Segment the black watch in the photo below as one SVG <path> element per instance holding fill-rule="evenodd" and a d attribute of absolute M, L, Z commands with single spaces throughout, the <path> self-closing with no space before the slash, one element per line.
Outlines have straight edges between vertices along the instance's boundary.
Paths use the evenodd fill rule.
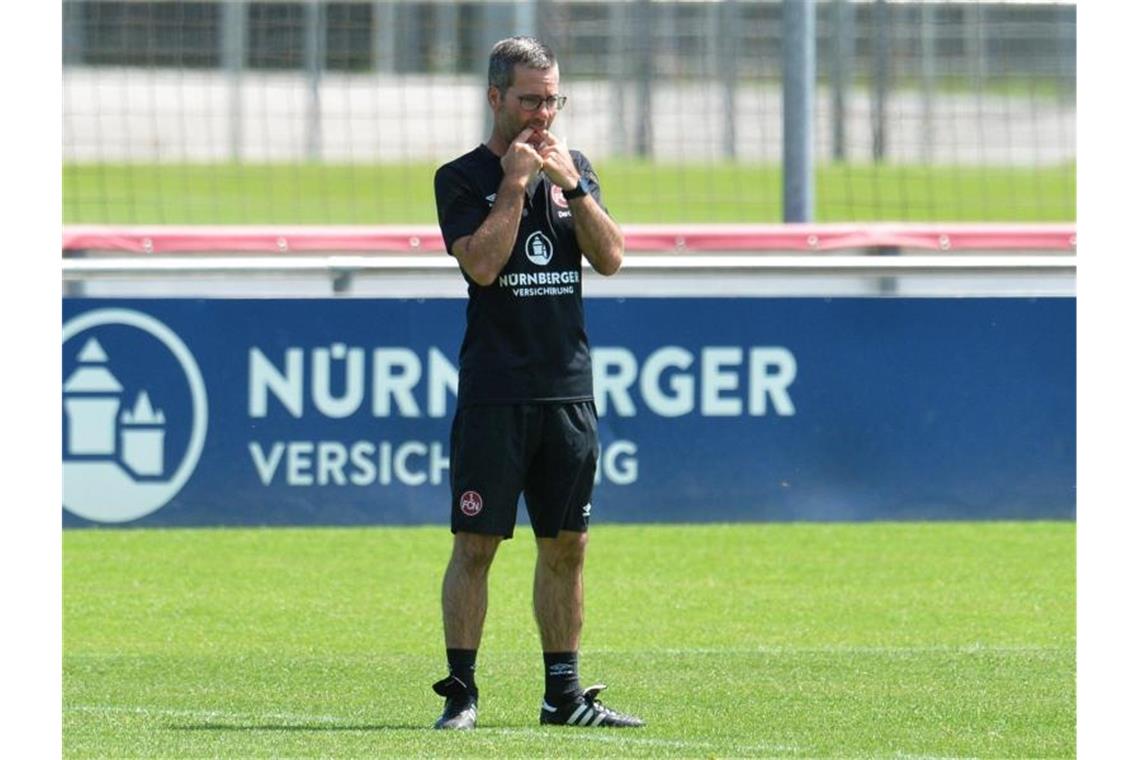
<path fill-rule="evenodd" d="M 567 190 L 563 190 L 563 197 L 568 200 L 579 198 L 584 196 L 588 193 L 584 179 L 580 178 L 575 187 Z"/>

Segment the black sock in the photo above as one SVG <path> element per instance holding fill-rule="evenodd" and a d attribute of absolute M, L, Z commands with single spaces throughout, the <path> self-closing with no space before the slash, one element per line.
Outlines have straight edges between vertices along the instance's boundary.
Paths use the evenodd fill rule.
<path fill-rule="evenodd" d="M 477 650 L 457 649 L 448 648 L 446 651 L 449 670 L 449 674 L 462 681 L 470 692 L 477 692 L 475 681 L 475 667 Z"/>
<path fill-rule="evenodd" d="M 581 691 L 578 673 L 578 652 L 543 652 L 545 667 L 545 699 L 549 704 L 557 706 L 577 696 Z"/>

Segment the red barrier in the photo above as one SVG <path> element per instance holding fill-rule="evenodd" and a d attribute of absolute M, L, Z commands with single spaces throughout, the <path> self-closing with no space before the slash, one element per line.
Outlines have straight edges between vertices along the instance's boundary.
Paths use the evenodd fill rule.
<path fill-rule="evenodd" d="M 869 248 L 895 248 L 952 251 L 979 250 L 1073 251 L 1076 246 L 1076 227 L 1072 224 L 851 224 L 685 225 L 623 225 L 627 251 L 691 251 L 826 251 Z M 438 228 L 433 225 L 403 226 L 101 226 L 70 226 L 63 229 L 63 252 L 82 250 L 145 253 L 415 252 L 441 252 L 444 246 Z"/>

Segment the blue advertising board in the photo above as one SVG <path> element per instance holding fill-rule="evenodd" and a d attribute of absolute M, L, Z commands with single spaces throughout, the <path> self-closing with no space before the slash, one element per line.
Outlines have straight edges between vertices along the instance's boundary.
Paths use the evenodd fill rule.
<path fill-rule="evenodd" d="M 596 522 L 977 519 L 1073 519 L 1075 512 L 1075 303 L 1073 298 L 595 298 L 586 301 L 602 447 L 592 512 Z M 303 525 L 445 523 L 448 519 L 448 444 L 465 307 L 463 300 L 65 299 L 63 303 L 63 458 L 65 526 Z"/>

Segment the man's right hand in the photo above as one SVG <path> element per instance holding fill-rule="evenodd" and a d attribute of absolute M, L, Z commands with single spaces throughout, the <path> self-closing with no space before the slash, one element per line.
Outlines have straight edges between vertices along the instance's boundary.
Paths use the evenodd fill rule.
<path fill-rule="evenodd" d="M 530 141 L 536 130 L 529 127 L 521 131 L 509 147 L 501 160 L 505 179 L 516 180 L 523 186 L 527 185 L 538 173 L 543 165 L 543 158 Z"/>

